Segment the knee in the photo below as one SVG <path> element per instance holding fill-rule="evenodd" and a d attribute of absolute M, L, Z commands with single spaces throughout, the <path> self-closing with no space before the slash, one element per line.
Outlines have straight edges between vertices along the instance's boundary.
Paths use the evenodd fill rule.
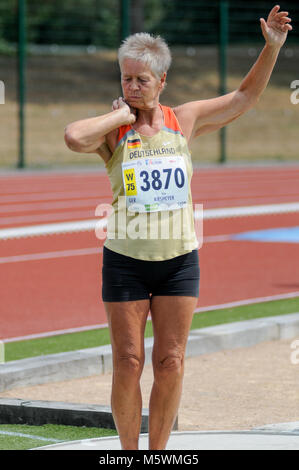
<path fill-rule="evenodd" d="M 184 359 L 184 355 L 179 353 L 171 353 L 161 360 L 154 363 L 154 374 L 156 378 L 160 376 L 160 377 L 164 378 L 165 376 L 176 375 L 181 375 L 183 371 Z"/>
<path fill-rule="evenodd" d="M 132 354 L 123 354 L 125 355 L 120 355 L 115 359 L 114 364 L 114 368 L 115 372 L 119 375 L 124 375 L 126 379 L 131 378 L 140 378 L 143 368 L 144 360 L 136 355 Z"/>

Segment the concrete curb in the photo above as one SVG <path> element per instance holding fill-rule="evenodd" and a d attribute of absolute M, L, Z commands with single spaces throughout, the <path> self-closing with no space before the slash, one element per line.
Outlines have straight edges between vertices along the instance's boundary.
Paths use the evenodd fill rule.
<path fill-rule="evenodd" d="M 13 388 L 84 377 L 105 373 L 112 370 L 112 355 L 111 344 L 99 347 L 48 355 L 8 362 L 0 365 L 0 392 L 5 391 Z M 186 357 L 192 357 L 215 352 L 225 349 L 233 349 L 243 347 L 249 347 L 264 341 L 294 338 L 299 334 L 299 313 L 293 313 L 279 316 L 269 317 L 214 326 L 190 331 L 186 352 Z M 145 363 L 149 364 L 151 360 L 153 338 L 145 338 Z"/>
<path fill-rule="evenodd" d="M 116 430 L 110 406 L 91 404 L 82 404 L 46 401 L 35 401 L 11 398 L 0 399 L 0 424 L 23 424 L 39 426 L 45 424 L 59 424 L 75 426 L 98 427 L 112 429 Z M 148 409 L 142 409 L 142 415 L 141 432 L 148 432 Z M 173 429 L 177 429 L 177 420 L 176 425 Z"/>
<path fill-rule="evenodd" d="M 54 401 L 31 400 L 27 400 L 15 398 L 0 398 L 0 424 L 22 424 L 39 426 L 45 424 L 51 424 L 92 427 L 96 427 L 112 429 L 116 430 L 111 408 L 111 406 L 94 404 L 70 403 Z M 142 408 L 141 433 L 147 433 L 149 421 L 149 410 L 146 408 Z M 173 431 L 178 430 L 178 416 L 173 426 Z"/>

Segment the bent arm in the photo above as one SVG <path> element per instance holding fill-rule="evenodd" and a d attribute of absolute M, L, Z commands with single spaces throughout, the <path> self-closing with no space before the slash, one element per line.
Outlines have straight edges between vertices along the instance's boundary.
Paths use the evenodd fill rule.
<path fill-rule="evenodd" d="M 128 122 L 128 111 L 126 106 L 101 116 L 79 120 L 69 124 L 65 127 L 64 137 L 66 145 L 72 150 L 76 152 L 89 153 L 96 152 L 102 144 L 106 141 L 106 137 L 109 133 Z"/>
<path fill-rule="evenodd" d="M 121 125 L 122 125 L 122 114 L 116 111 L 113 111 L 109 113 L 101 116 L 79 120 L 71 123 L 66 126 L 64 136 L 65 142 L 68 147 L 75 152 L 90 153 L 97 150 L 105 141 L 107 134 Z"/>

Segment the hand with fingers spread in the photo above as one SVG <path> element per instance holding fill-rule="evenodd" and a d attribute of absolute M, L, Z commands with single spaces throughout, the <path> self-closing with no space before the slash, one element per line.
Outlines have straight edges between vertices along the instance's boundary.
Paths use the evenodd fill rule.
<path fill-rule="evenodd" d="M 133 124 L 136 120 L 136 110 L 128 105 L 121 96 L 119 98 L 113 101 L 112 106 L 112 111 L 120 109 L 124 112 L 124 124 Z"/>
<path fill-rule="evenodd" d="M 273 7 L 268 16 L 267 21 L 266 22 L 264 18 L 260 18 L 261 27 L 263 35 L 267 44 L 279 48 L 283 45 L 287 37 L 288 31 L 292 31 L 292 27 L 289 23 L 291 22 L 291 18 L 288 17 L 288 11 L 279 11 L 281 6 L 277 5 Z"/>

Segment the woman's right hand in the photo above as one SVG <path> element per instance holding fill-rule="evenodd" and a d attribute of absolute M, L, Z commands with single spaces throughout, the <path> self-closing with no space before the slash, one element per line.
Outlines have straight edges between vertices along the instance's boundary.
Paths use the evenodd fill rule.
<path fill-rule="evenodd" d="M 133 124 L 136 120 L 136 109 L 132 108 L 126 103 L 122 97 L 120 97 L 112 102 L 112 110 L 116 110 L 119 109 L 123 112 L 124 124 L 123 122 L 124 125 L 129 124 Z"/>

